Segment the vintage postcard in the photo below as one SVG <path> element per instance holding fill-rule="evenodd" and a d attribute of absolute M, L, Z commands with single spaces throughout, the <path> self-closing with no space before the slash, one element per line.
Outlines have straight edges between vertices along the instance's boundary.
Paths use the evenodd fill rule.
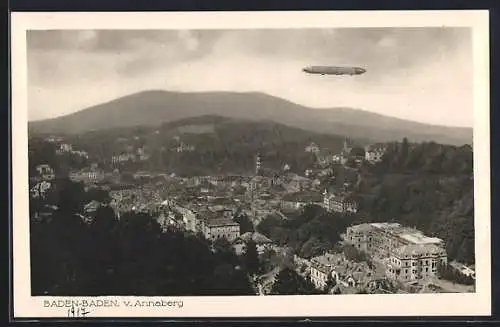
<path fill-rule="evenodd" d="M 490 315 L 490 286 L 489 27 L 487 11 L 424 11 L 392 12 L 350 12 L 12 13 L 13 306 L 14 318 L 177 317 L 478 316 Z"/>

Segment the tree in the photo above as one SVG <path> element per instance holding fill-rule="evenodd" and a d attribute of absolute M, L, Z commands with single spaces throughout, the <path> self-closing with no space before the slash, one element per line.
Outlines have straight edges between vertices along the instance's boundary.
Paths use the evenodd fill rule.
<path fill-rule="evenodd" d="M 111 198 L 108 192 L 104 190 L 95 188 L 92 188 L 87 191 L 86 197 L 86 201 L 89 202 L 93 200 L 97 201 L 101 203 L 109 203 L 111 199 Z"/>
<path fill-rule="evenodd" d="M 176 231 L 163 232 L 155 219 L 148 214 L 131 212 L 123 215 L 117 220 L 112 209 L 107 206 L 101 206 L 95 214 L 95 219 L 88 224 L 84 223 L 80 214 L 81 206 L 90 195 L 79 184 L 65 181 L 63 186 L 59 185 L 58 194 L 64 201 L 61 207 L 43 221 L 31 220 L 31 247 L 32 295 L 71 296 L 122 295 L 157 296 L 165 295 L 176 296 L 199 295 L 254 295 L 246 270 L 240 267 L 238 258 L 227 241 L 216 242 L 216 252 L 212 252 L 211 243 L 202 238 Z M 39 205 L 46 205 L 44 198 Z"/>
<path fill-rule="evenodd" d="M 314 286 L 311 281 L 305 279 L 299 275 L 293 270 L 289 268 L 285 268 L 279 272 L 273 285 L 271 290 L 271 294 L 276 295 L 301 295 L 318 294 Z"/>
<path fill-rule="evenodd" d="M 260 265 L 256 244 L 253 240 L 249 240 L 246 244 L 246 249 L 245 253 L 244 258 L 248 272 L 253 275 L 254 274 L 258 273 L 260 269 Z"/>
<path fill-rule="evenodd" d="M 220 257 L 220 261 L 236 265 L 238 263 L 238 259 L 234 250 L 231 244 L 227 239 L 223 238 L 219 238 L 218 240 L 217 238 L 213 244 L 213 247 L 215 251 L 215 254 L 219 259 Z"/>
<path fill-rule="evenodd" d="M 472 285 L 475 283 L 473 278 L 469 276 L 463 274 L 455 268 L 453 266 L 446 264 L 438 264 L 438 274 L 440 278 L 448 280 L 454 283 L 456 283 L 466 285 Z"/>
<path fill-rule="evenodd" d="M 327 294 L 331 293 L 329 292 L 335 289 L 334 288 L 337 284 L 336 280 L 335 279 L 332 274 L 331 272 L 328 276 L 324 290 L 325 293 Z"/>
<path fill-rule="evenodd" d="M 240 233 L 243 234 L 249 232 L 254 232 L 254 226 L 246 214 L 242 213 L 241 213 L 234 218 L 234 219 L 240 226 Z"/>
<path fill-rule="evenodd" d="M 309 240 L 304 243 L 303 244 L 300 250 L 299 255 L 301 257 L 306 258 L 310 258 L 321 254 L 325 251 L 327 247 L 325 243 L 320 241 L 317 237 L 310 237 Z"/>
<path fill-rule="evenodd" d="M 83 184 L 74 182 L 68 179 L 62 179 L 57 182 L 55 186 L 57 190 L 57 197 L 58 205 L 60 210 L 66 213 L 80 213 L 86 203 L 86 195 Z"/>
<path fill-rule="evenodd" d="M 401 165 L 404 165 L 408 157 L 409 151 L 409 146 L 408 139 L 405 137 L 403 140 L 401 145 L 400 162 Z"/>

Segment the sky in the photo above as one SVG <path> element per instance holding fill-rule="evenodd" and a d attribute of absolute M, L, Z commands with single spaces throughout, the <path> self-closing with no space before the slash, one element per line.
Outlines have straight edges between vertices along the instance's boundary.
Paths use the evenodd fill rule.
<path fill-rule="evenodd" d="M 473 71 L 471 30 L 467 28 L 428 28 L 364 28 L 249 30 L 41 30 L 27 32 L 28 88 L 28 100 L 29 120 L 39 120 L 68 114 L 139 91 L 158 89 L 185 92 L 217 91 L 262 92 L 316 109 L 339 107 L 352 107 L 395 117 L 433 124 L 473 127 Z M 305 74 L 301 68 L 311 65 L 359 66 L 366 69 L 366 74 L 354 76 L 326 76 Z"/>

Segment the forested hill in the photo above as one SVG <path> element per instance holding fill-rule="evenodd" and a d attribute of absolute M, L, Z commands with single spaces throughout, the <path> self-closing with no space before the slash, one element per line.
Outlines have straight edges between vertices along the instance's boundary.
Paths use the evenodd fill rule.
<path fill-rule="evenodd" d="M 65 140 L 73 145 L 73 148 L 87 151 L 91 159 L 106 166 L 113 155 L 134 151 L 141 148 L 151 156 L 148 160 L 124 164 L 122 168 L 130 171 L 144 170 L 172 172 L 181 175 L 240 174 L 254 173 L 255 169 L 255 159 L 258 152 L 262 157 L 263 168 L 278 169 L 289 163 L 293 171 L 303 173 L 304 169 L 314 164 L 315 160 L 313 155 L 304 151 L 305 147 L 314 142 L 330 153 L 338 153 L 342 148 L 344 137 L 335 135 L 315 133 L 269 121 L 258 121 L 238 120 L 215 116 L 202 116 L 164 124 L 158 127 L 141 127 L 123 128 L 90 132 L 78 135 L 65 136 Z M 193 148 L 178 153 L 179 145 Z M 36 144 L 36 138 L 31 138 L 30 144 Z"/>
<path fill-rule="evenodd" d="M 252 92 L 245 93 L 227 92 L 210 92 L 188 93 L 161 91 L 157 90 L 137 93 L 79 111 L 70 115 L 29 123 L 30 133 L 81 133 L 93 130 L 104 130 L 112 128 L 139 126 L 157 126 L 163 123 L 204 115 L 214 115 L 237 119 L 268 120 L 305 130 L 347 136 L 353 138 L 366 138 L 371 140 L 384 142 L 397 140 L 406 137 L 416 142 L 433 140 L 440 143 L 461 145 L 472 143 L 472 129 L 429 125 L 377 114 L 364 110 L 349 108 L 316 109 L 303 106 L 267 94 Z"/>
<path fill-rule="evenodd" d="M 474 202 L 473 153 L 471 147 L 467 146 L 459 147 L 447 146 L 434 143 L 425 143 L 411 145 L 405 142 L 390 145 L 381 163 L 373 167 L 364 167 L 363 177 L 357 191 L 361 199 L 361 210 L 372 221 L 394 221 L 408 226 L 417 227 L 427 234 L 439 237 L 445 240 L 449 257 L 463 262 L 474 263 Z"/>

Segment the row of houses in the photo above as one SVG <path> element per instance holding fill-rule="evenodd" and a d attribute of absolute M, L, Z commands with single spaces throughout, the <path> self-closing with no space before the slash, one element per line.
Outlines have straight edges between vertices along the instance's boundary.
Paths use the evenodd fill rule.
<path fill-rule="evenodd" d="M 380 162 L 387 149 L 386 145 L 382 143 L 378 143 L 365 146 L 364 148 L 360 148 L 360 151 L 353 151 L 355 148 L 349 144 L 347 138 L 344 142 L 343 148 L 340 153 L 340 154 L 332 156 L 331 160 L 326 161 L 333 162 L 338 162 L 344 164 L 350 159 L 362 161 L 363 159 L 369 162 L 373 163 Z M 312 142 L 304 149 L 305 152 L 314 154 L 319 155 L 321 151 L 320 147 L 316 143 Z M 321 160 L 325 162 L 325 159 Z"/>
<path fill-rule="evenodd" d="M 242 253 L 247 243 L 251 240 L 256 244 L 258 253 L 261 253 L 272 246 L 273 242 L 265 236 L 257 232 L 250 232 L 240 235 L 240 225 L 234 219 L 235 212 L 232 210 L 224 210 L 212 211 L 204 209 L 198 210 L 192 208 L 188 208 L 180 206 L 175 206 L 175 210 L 182 215 L 184 223 L 187 229 L 193 232 L 201 232 L 206 239 L 213 241 L 220 239 L 224 239 L 231 242 L 237 253 Z"/>
<path fill-rule="evenodd" d="M 365 160 L 370 161 L 380 161 L 382 157 L 386 150 L 386 145 L 381 143 L 368 145 L 364 147 Z M 318 154 L 322 151 L 316 143 L 312 142 L 307 146 L 305 147 L 304 152 Z M 352 149 L 352 147 L 348 145 L 348 141 L 347 138 L 344 142 L 343 150 L 339 157 L 348 157 Z"/>
<path fill-rule="evenodd" d="M 56 150 L 56 154 L 61 155 L 66 154 L 70 154 L 82 157 L 86 159 L 90 158 L 89 157 L 87 152 L 82 150 L 74 150 L 72 145 L 70 144 L 65 143 L 61 143 Z"/>
<path fill-rule="evenodd" d="M 348 194 L 336 192 L 330 189 L 325 189 L 323 196 L 323 205 L 326 210 L 331 212 L 348 213 L 356 213 L 358 210 L 358 203 L 348 196 Z"/>
<path fill-rule="evenodd" d="M 281 200 L 281 209 L 286 210 L 297 210 L 307 205 L 316 205 L 323 206 L 327 211 L 331 212 L 344 213 L 342 214 L 356 213 L 358 209 L 358 205 L 357 202 L 345 194 L 339 194 L 326 190 L 322 194 L 318 192 L 312 191 L 298 192 L 285 194 Z"/>
<path fill-rule="evenodd" d="M 374 273 L 366 263 L 359 263 L 348 260 L 343 253 L 326 253 L 322 255 L 314 257 L 309 260 L 294 255 L 294 260 L 297 265 L 306 267 L 306 275 L 318 290 L 325 290 L 329 285 L 330 280 L 334 282 L 330 285 L 335 285 L 335 288 L 348 288 L 352 290 L 366 285 L 373 277 Z M 336 290 L 328 290 L 333 293 Z"/>

